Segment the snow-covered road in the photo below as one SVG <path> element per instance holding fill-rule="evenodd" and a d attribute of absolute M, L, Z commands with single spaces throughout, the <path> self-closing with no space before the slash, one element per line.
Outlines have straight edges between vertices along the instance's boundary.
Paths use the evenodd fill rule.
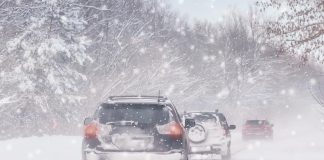
<path fill-rule="evenodd" d="M 280 109 L 277 115 L 273 116 L 271 121 L 274 125 L 274 141 L 268 141 L 257 140 L 251 141 L 242 141 L 240 134 L 240 130 L 237 130 L 233 138 L 233 155 L 232 160 L 324 160 L 324 123 L 323 116 L 317 111 L 320 107 L 305 98 L 299 98 L 290 106 L 286 106 Z"/>
<path fill-rule="evenodd" d="M 235 148 L 235 144 L 234 147 L 233 160 L 324 160 L 324 142 L 323 137 L 324 133 L 304 132 L 305 133 L 299 132 L 292 132 L 285 134 L 279 135 L 272 141 L 264 141 L 256 140 L 243 142 L 243 141 L 236 142 L 238 146 L 242 146 L 242 148 Z"/>
<path fill-rule="evenodd" d="M 274 129 L 274 140 L 259 140 L 243 141 L 239 138 L 237 133 L 235 138 L 233 140 L 233 160 L 324 160 L 324 132 L 321 126 L 317 126 L 314 122 L 304 119 L 300 119 L 289 123 L 285 122 L 276 126 Z"/>
<path fill-rule="evenodd" d="M 240 133 L 233 133 L 233 160 L 324 160 L 324 138 L 320 139 L 317 137 L 323 137 L 324 133 L 320 132 L 316 133 L 308 132 L 301 133 L 297 132 L 277 135 L 274 141 L 249 141 L 243 142 L 240 138 Z M 0 143 L 0 157 L 4 160 L 81 160 L 80 150 L 81 142 L 81 137 L 59 136 L 45 136 L 41 137 L 21 138 L 12 140 L 2 141 Z"/>

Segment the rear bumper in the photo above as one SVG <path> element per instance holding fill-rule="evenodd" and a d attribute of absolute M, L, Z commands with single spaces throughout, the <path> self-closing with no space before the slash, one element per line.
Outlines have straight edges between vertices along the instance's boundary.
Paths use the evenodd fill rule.
<path fill-rule="evenodd" d="M 215 154 L 207 153 L 203 154 L 193 153 L 195 154 L 190 154 L 189 157 L 190 160 L 219 160 L 221 159 L 221 155 L 219 154 Z"/>
<path fill-rule="evenodd" d="M 184 156 L 185 157 L 182 153 L 178 152 L 174 153 L 168 152 L 106 152 L 96 151 L 93 151 L 85 153 L 85 160 L 122 160 L 126 159 L 139 160 L 156 160 L 160 159 L 171 160 L 184 160 Z"/>
<path fill-rule="evenodd" d="M 225 143 L 219 144 L 215 144 L 195 146 L 191 146 L 191 152 L 189 156 L 189 160 L 220 160 L 222 157 L 222 155 L 226 155 L 227 153 L 227 143 L 223 142 Z"/>
<path fill-rule="evenodd" d="M 225 150 L 223 149 L 225 148 L 220 145 L 212 145 L 208 146 L 192 146 L 190 149 L 190 153 L 193 154 L 209 154 L 207 153 L 216 154 L 221 154 L 222 150 Z"/>
<path fill-rule="evenodd" d="M 271 138 L 273 135 L 272 133 L 266 132 L 244 132 L 243 134 L 242 132 L 242 137 L 245 138 L 267 138 L 267 137 Z"/>

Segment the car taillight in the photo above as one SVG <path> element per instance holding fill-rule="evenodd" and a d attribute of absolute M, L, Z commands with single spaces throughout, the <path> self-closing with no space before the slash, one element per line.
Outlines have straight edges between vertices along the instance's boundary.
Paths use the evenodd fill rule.
<path fill-rule="evenodd" d="M 222 132 L 223 136 L 226 136 L 227 134 L 225 129 L 223 129 Z"/>
<path fill-rule="evenodd" d="M 164 125 L 158 126 L 157 125 L 157 129 L 159 133 L 160 134 L 165 135 L 169 135 L 170 137 L 174 139 L 178 139 L 182 138 L 183 132 L 182 128 L 180 124 L 176 122 L 171 122 L 169 123 Z"/>
<path fill-rule="evenodd" d="M 99 131 L 97 124 L 93 123 L 89 124 L 84 127 L 84 134 L 85 138 L 90 139 L 97 138 L 98 131 Z"/>
<path fill-rule="evenodd" d="M 170 136 L 175 139 L 178 139 L 182 137 L 182 132 L 183 132 L 180 124 L 176 123 L 174 123 L 174 124 L 170 126 L 169 131 L 170 129 Z"/>

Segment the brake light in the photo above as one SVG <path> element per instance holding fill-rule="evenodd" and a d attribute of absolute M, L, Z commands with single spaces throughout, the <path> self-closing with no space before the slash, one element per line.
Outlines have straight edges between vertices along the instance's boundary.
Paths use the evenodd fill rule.
<path fill-rule="evenodd" d="M 176 123 L 175 123 L 171 125 L 169 129 L 170 131 L 170 136 L 175 139 L 178 139 L 182 137 L 182 132 L 183 132 L 180 124 Z"/>
<path fill-rule="evenodd" d="M 90 139 L 97 138 L 97 135 L 99 130 L 97 124 L 93 123 L 90 124 L 85 126 L 84 129 L 84 134 L 85 138 Z"/>
<path fill-rule="evenodd" d="M 174 139 L 178 139 L 182 137 L 183 133 L 183 132 L 182 128 L 180 124 L 175 122 L 171 122 L 169 123 L 164 125 L 158 126 L 157 125 L 157 129 L 159 133 L 160 134 L 165 135 L 169 135 L 170 137 Z"/>
<path fill-rule="evenodd" d="M 272 128 L 268 125 L 264 125 L 264 129 L 269 129 Z"/>
<path fill-rule="evenodd" d="M 226 130 L 224 129 L 222 129 L 222 133 L 224 137 L 225 136 L 228 134 L 226 134 Z"/>
<path fill-rule="evenodd" d="M 247 129 L 251 127 L 248 125 L 244 125 L 243 129 Z"/>

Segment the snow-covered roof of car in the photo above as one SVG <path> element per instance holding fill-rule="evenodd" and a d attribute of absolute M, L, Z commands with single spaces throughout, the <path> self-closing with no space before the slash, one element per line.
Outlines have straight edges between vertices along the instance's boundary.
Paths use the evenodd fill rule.
<path fill-rule="evenodd" d="M 112 96 L 108 99 L 107 103 L 137 103 L 154 104 L 161 104 L 170 103 L 170 100 L 167 99 L 167 97 L 161 96 L 143 96 L 139 95 L 141 96 Z"/>
<path fill-rule="evenodd" d="M 197 111 L 190 111 L 192 112 L 187 112 L 184 114 L 218 114 L 215 112 L 211 112 Z"/>

